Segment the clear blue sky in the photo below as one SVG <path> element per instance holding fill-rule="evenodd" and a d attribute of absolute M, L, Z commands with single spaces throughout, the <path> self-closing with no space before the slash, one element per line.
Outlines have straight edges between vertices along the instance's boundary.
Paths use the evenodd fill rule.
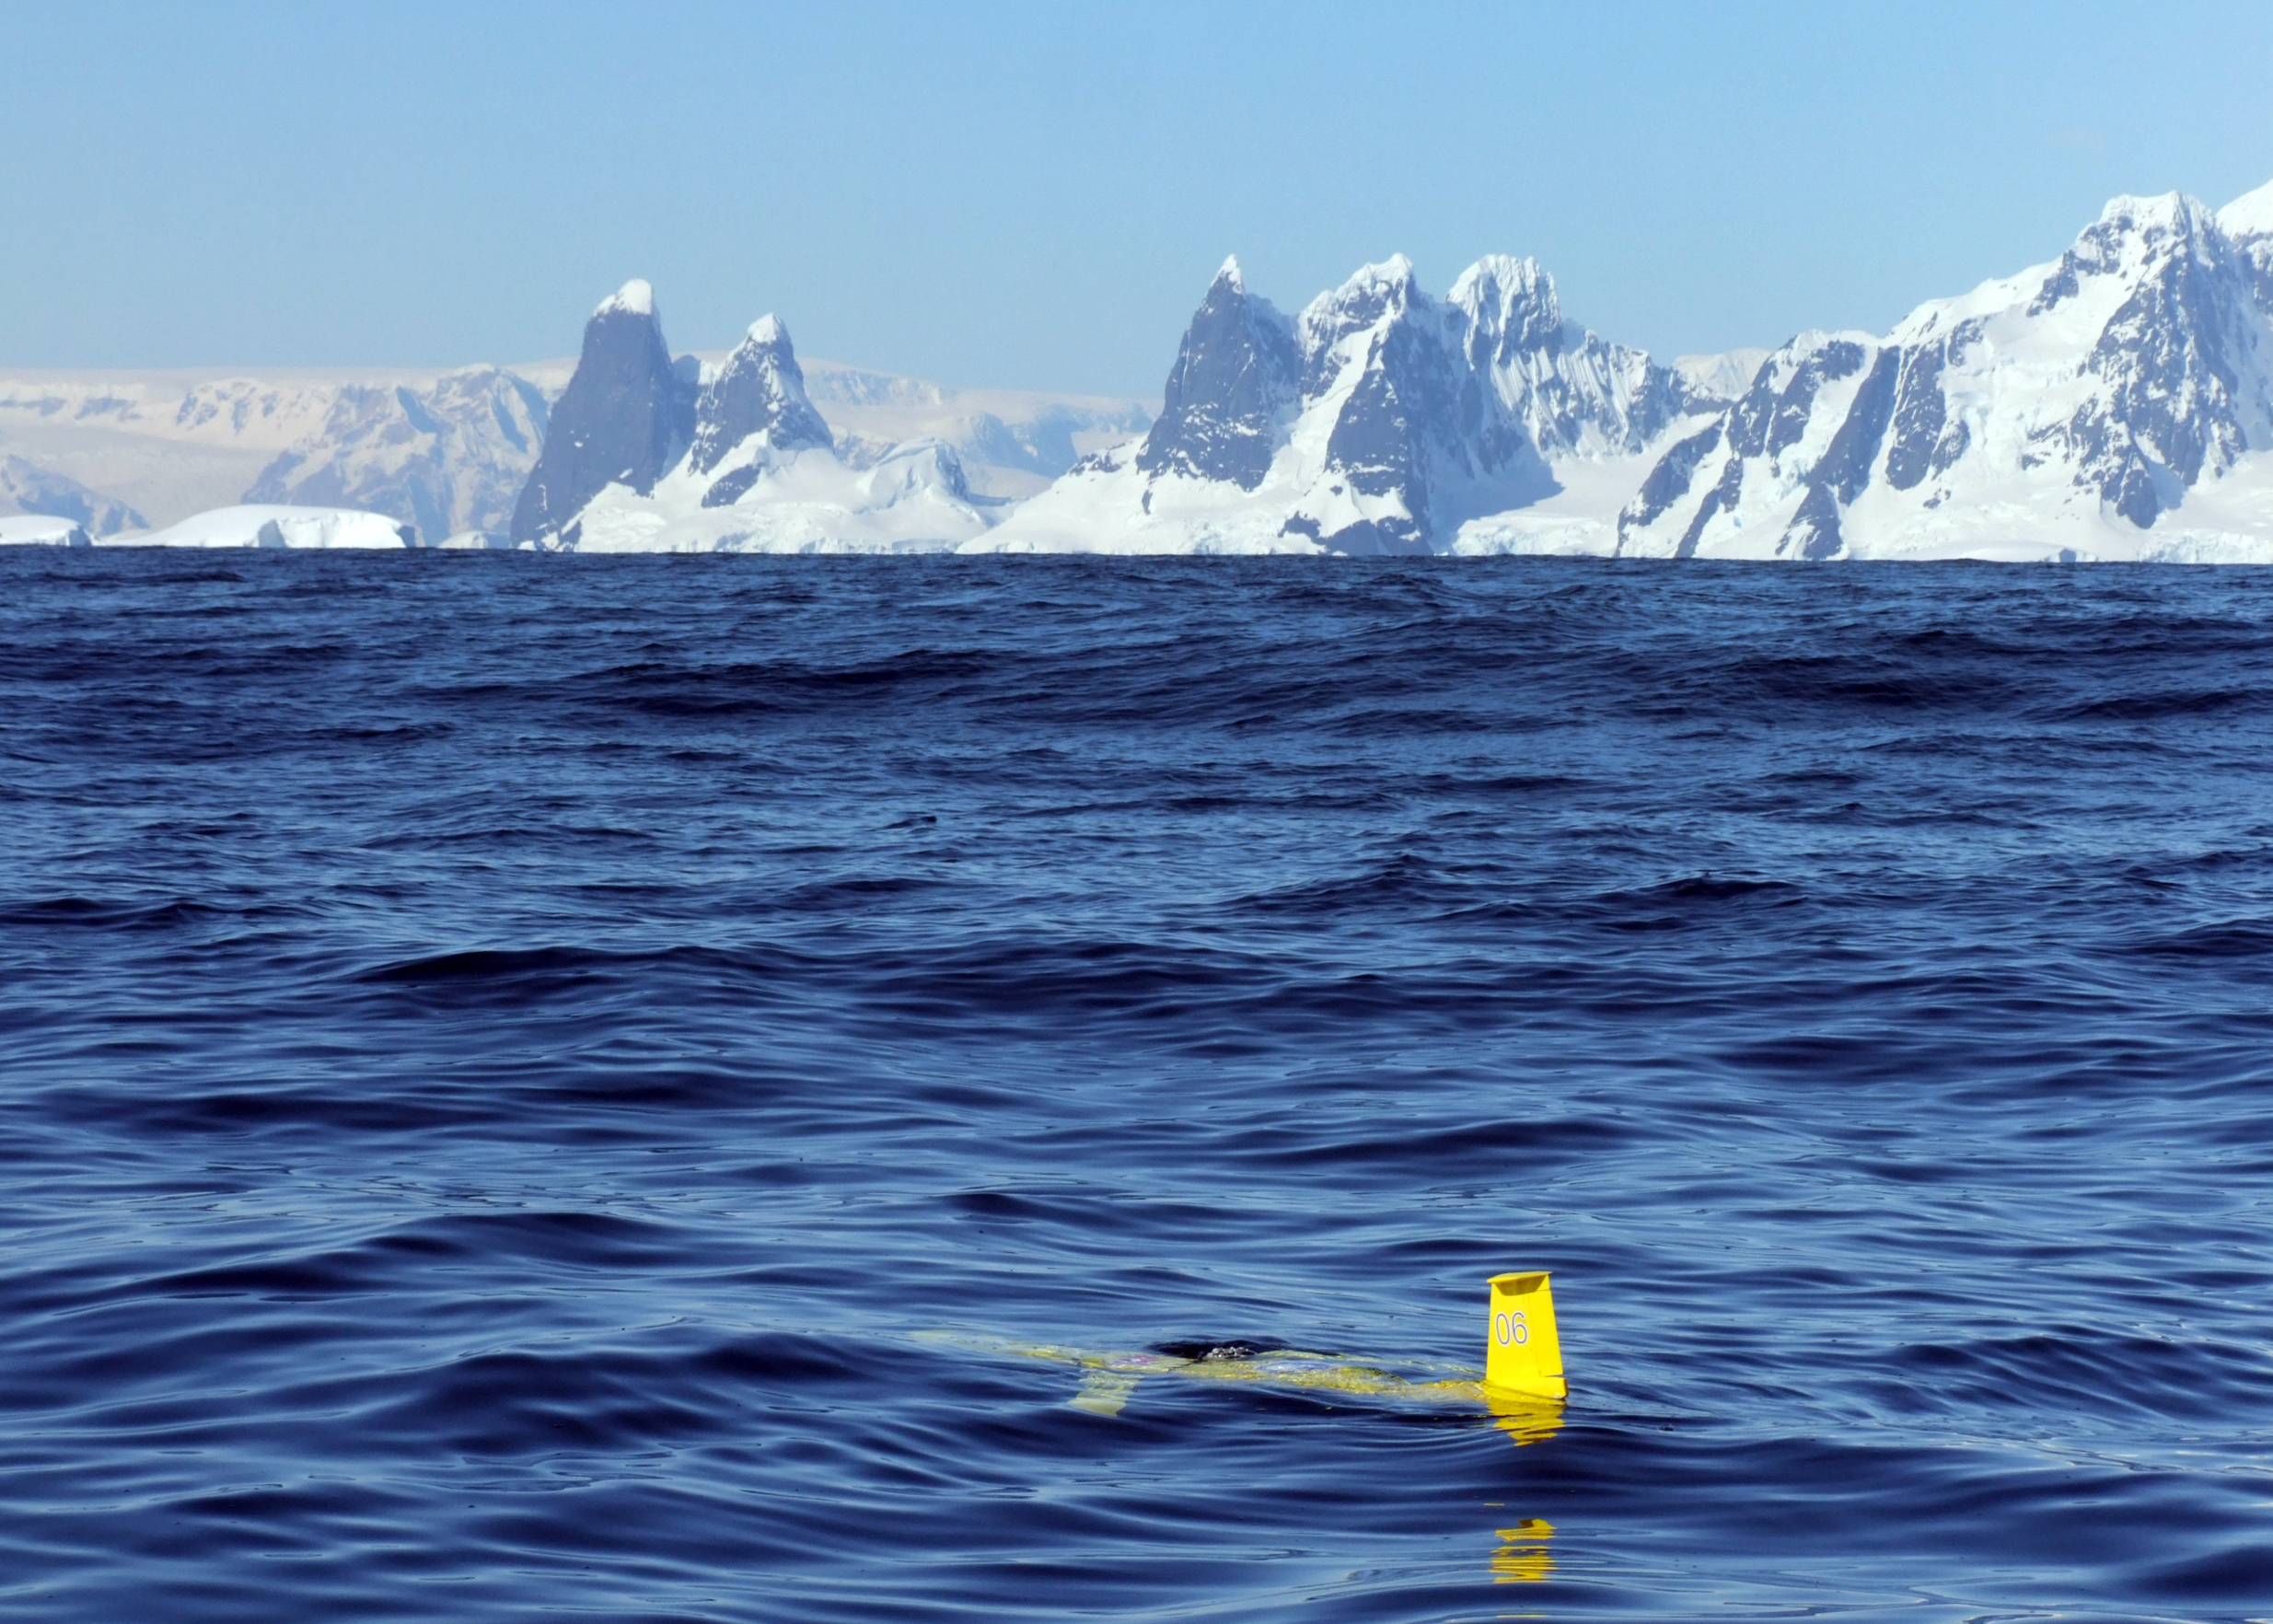
<path fill-rule="evenodd" d="M 653 279 L 677 348 L 724 347 L 762 311 L 782 313 L 804 352 L 965 384 L 1154 394 L 1189 312 L 1223 254 L 1237 251 L 1254 285 L 1291 308 L 1365 261 L 1404 250 L 1438 291 L 1481 252 L 1532 253 L 1558 276 L 1568 311 L 1608 335 L 1666 354 L 1777 342 L 1805 326 L 1886 327 L 1913 304 L 2056 255 L 2114 192 L 2187 190 L 2217 204 L 2273 177 L 2273 5 L 2164 3 L 1359 5 L 629 5 L 332 0 L 186 5 L 0 0 L 6 135 L 0 142 L 0 365 L 448 365 L 572 354 L 587 310 L 626 276 Z"/>

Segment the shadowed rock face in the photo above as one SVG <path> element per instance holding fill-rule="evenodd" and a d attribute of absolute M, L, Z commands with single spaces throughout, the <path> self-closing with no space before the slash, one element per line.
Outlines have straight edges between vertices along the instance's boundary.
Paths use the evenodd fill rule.
<path fill-rule="evenodd" d="M 1363 495 L 1398 497 L 1407 516 L 1385 516 L 1317 537 L 1339 551 L 1376 552 L 1426 551 L 1432 527 L 1436 474 L 1475 475 L 1498 468 L 1520 450 L 1514 427 L 1487 409 L 1474 375 L 1464 367 L 1440 309 L 1420 294 L 1408 267 L 1397 261 L 1389 275 L 1362 278 L 1305 315 L 1307 394 L 1324 396 L 1351 364 L 1360 371 L 1334 419 L 1328 443 L 1327 466 Z M 1362 332 L 1363 354 L 1338 353 L 1338 346 Z"/>
<path fill-rule="evenodd" d="M 1475 314 L 1460 303 L 1439 304 L 1421 292 L 1402 256 L 1361 271 L 1343 287 L 1311 303 L 1298 323 L 1305 408 L 1326 408 L 1339 396 L 1326 446 L 1327 494 L 1339 494 L 1340 486 L 1393 504 L 1373 516 L 1329 530 L 1306 505 L 1289 518 L 1286 532 L 1310 535 L 1330 548 L 1350 552 L 1424 552 L 1465 517 L 1513 506 L 1553 490 L 1553 481 L 1510 396 L 1490 367 L 1496 334 L 1469 348 L 1477 328 Z"/>
<path fill-rule="evenodd" d="M 2228 467 L 2250 444 L 2244 421 L 2249 385 L 2244 376 L 2257 317 L 2254 268 L 2232 252 L 2206 212 L 2191 205 L 2173 210 L 2167 221 L 2147 212 L 2104 220 L 2086 235 L 2086 241 L 2108 240 L 2107 255 L 2120 256 L 2127 233 L 2146 243 L 2146 265 L 2128 297 L 2104 329 L 2087 364 L 2106 384 L 2103 398 L 2078 411 L 2069 428 L 2068 441 L 2081 465 L 2079 482 L 2096 482 L 2105 500 L 2142 528 L 2151 525 L 2164 504 L 2159 486 L 2192 487 L 2207 469 Z"/>
<path fill-rule="evenodd" d="M 787 330 L 775 317 L 768 316 L 755 325 L 699 398 L 690 466 L 697 472 L 707 473 L 751 436 L 762 435 L 773 448 L 785 451 L 829 447 L 831 432 L 809 400 Z"/>
<path fill-rule="evenodd" d="M 559 530 L 608 485 L 620 482 L 646 494 L 692 434 L 692 397 L 673 365 L 645 284 L 634 283 L 602 306 L 588 321 L 576 371 L 553 410 L 542 451 L 515 509 L 510 535 L 517 544 Z"/>
<path fill-rule="evenodd" d="M 1225 481 L 1252 491 L 1261 482 L 1276 450 L 1281 418 L 1294 404 L 1297 355 L 1291 325 L 1269 302 L 1247 295 L 1235 261 L 1220 272 L 1188 329 L 1165 389 L 1165 405 L 1136 460 L 1146 472 L 1173 471 L 1195 478 Z"/>
<path fill-rule="evenodd" d="M 1410 263 L 1400 256 L 1363 268 L 1340 287 L 1317 297 L 1292 322 L 1244 287 L 1235 261 L 1224 264 L 1189 325 L 1165 390 L 1165 408 L 1133 463 L 1149 480 L 1141 500 L 1151 513 L 1152 481 L 1174 477 L 1257 493 L 1282 491 L 1279 533 L 1346 552 L 1424 552 L 1449 538 L 1466 519 L 1533 503 L 1557 488 L 1545 452 L 1593 457 L 1637 451 L 1683 415 L 1720 401 L 1696 399 L 1681 378 L 1640 352 L 1611 345 L 1564 319 L 1551 279 L 1533 261 L 1495 257 L 1478 262 L 1442 302 L 1420 290 Z"/>
<path fill-rule="evenodd" d="M 1553 280 L 1535 261 L 1493 255 L 1478 261 L 1456 283 L 1446 302 L 1464 319 L 1463 347 L 1470 373 L 1491 380 L 1539 451 L 1547 456 L 1639 451 L 1683 416 L 1721 404 L 1641 351 L 1612 343 L 1565 319 Z"/>

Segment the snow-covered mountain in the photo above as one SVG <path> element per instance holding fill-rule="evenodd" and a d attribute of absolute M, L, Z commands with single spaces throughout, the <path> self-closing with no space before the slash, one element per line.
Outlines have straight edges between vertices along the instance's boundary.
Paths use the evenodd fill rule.
<path fill-rule="evenodd" d="M 539 443 L 550 401 L 567 372 L 540 366 L 510 372 L 481 366 L 453 372 L 278 373 L 261 378 L 194 373 L 48 373 L 0 377 L 0 450 L 20 484 L 42 487 L 28 496 L 0 491 L 0 504 L 80 516 L 98 536 L 162 525 L 245 501 L 376 509 L 437 541 L 452 528 L 502 527 Z"/>
<path fill-rule="evenodd" d="M 260 377 L 201 373 L 31 373 L 0 376 L 0 511 L 70 516 L 99 537 L 137 530 L 245 502 L 366 508 L 415 527 L 423 544 L 481 532 L 502 541 L 574 362 L 566 360 L 437 372 L 276 373 Z M 1015 500 L 1042 489 L 1084 453 L 1143 430 L 1152 417 L 1140 401 L 1034 392 L 965 389 L 825 362 L 804 363 L 812 400 L 828 415 L 841 458 L 863 472 L 910 440 L 942 439 L 956 449 L 975 493 Z M 723 364 L 725 353 L 702 355 L 689 365 Z"/>
<path fill-rule="evenodd" d="M 18 456 L 0 455 L 0 516 L 26 515 L 71 519 L 90 535 L 105 536 L 146 527 L 142 516 L 124 503 L 93 490 L 52 470 L 41 468 Z"/>
<path fill-rule="evenodd" d="M 941 550 L 983 533 L 995 516 L 985 499 L 974 497 L 954 448 L 935 439 L 894 446 L 862 467 L 838 454 L 830 430 L 811 401 L 785 325 L 770 314 L 753 325 L 738 347 L 715 365 L 669 354 L 650 285 L 636 280 L 601 304 L 587 324 L 581 359 L 553 411 L 551 432 L 515 510 L 512 540 L 550 550 L 589 551 L 864 551 Z"/>
<path fill-rule="evenodd" d="M 548 390 L 528 377 L 493 366 L 475 366 L 443 375 L 424 389 L 351 383 L 339 387 L 320 424 L 276 456 L 244 493 L 247 504 L 284 504 L 373 510 L 410 524 L 431 543 L 457 532 L 498 528 L 524 483 L 547 427 L 551 410 Z"/>
<path fill-rule="evenodd" d="M 2183 195 L 2116 199 L 2059 259 L 1919 307 L 1887 334 L 1805 332 L 1777 349 L 1657 362 L 1567 320 L 1552 281 L 1534 261 L 1490 257 L 1433 299 L 1401 258 L 1369 266 L 1290 319 L 1246 287 L 1235 261 L 1218 273 L 1183 337 L 1157 419 L 1131 400 L 966 390 L 796 357 L 782 324 L 768 317 L 730 354 L 672 356 L 645 284 L 631 284 L 595 312 L 579 362 L 417 374 L 27 374 L 0 377 L 0 515 L 47 516 L 99 541 L 209 509 L 369 510 L 427 544 L 542 544 L 594 550 L 704 549 L 1339 552 L 1550 552 L 1792 559 L 1978 557 L 2273 561 L 2273 185 L 2215 212 Z M 194 529 L 234 535 L 244 514 Z"/>
<path fill-rule="evenodd" d="M 1630 554 L 1783 558 L 1985 556 L 2273 560 L 2273 186 L 2216 213 L 2183 195 L 2115 199 L 2059 260 L 1920 307 L 1884 339 L 1864 333 L 1804 333 L 1768 356 L 1739 401 L 1664 453 L 1619 516 L 1618 551 Z"/>
<path fill-rule="evenodd" d="M 1339 289 L 1319 296 L 1293 321 L 1247 288 L 1235 259 L 1220 270 L 1189 327 L 1166 384 L 1165 408 L 1142 443 L 1095 455 L 968 550 L 1384 553 L 1448 550 L 1473 522 L 1545 503 L 1566 490 L 1563 469 L 1585 464 L 1623 468 L 1695 414 L 1722 404 L 1680 373 L 1566 321 L 1551 279 L 1533 261 L 1490 257 L 1468 269 L 1441 302 L 1419 289 L 1410 263 L 1401 256 L 1361 270 Z"/>

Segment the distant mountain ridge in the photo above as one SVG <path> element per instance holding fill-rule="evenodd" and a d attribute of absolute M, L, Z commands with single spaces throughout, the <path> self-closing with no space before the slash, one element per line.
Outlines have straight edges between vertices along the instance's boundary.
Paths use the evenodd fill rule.
<path fill-rule="evenodd" d="M 1552 278 L 1534 261 L 1493 255 L 1468 268 L 1441 302 L 1420 290 L 1411 263 L 1400 256 L 1361 270 L 1291 319 L 1247 290 L 1235 258 L 1216 274 L 1186 331 L 1166 384 L 1163 412 L 1140 447 L 1090 458 L 975 547 L 1016 551 L 1425 552 L 1448 550 L 1465 522 L 1535 505 L 1561 491 L 1559 465 L 1630 458 L 1651 447 L 1674 425 L 1725 403 L 1690 377 L 1566 320 Z"/>
<path fill-rule="evenodd" d="M 1804 333 L 1769 355 L 1745 395 L 1714 421 L 1665 452 L 1618 516 L 1617 551 L 1643 554 L 1818 559 L 2009 551 L 2079 556 L 2273 556 L 2273 186 L 2216 212 L 2184 195 L 2115 199 L 2058 261 L 1919 307 L 1889 334 Z"/>
<path fill-rule="evenodd" d="M 548 392 L 529 378 L 494 366 L 448 372 L 425 389 L 347 384 L 337 391 L 319 428 L 279 454 L 243 494 L 245 503 L 365 509 L 410 524 L 428 541 L 490 528 L 524 484 L 528 463 L 544 441 L 551 417 Z"/>
<path fill-rule="evenodd" d="M 181 498 L 385 515 L 423 539 L 597 550 L 908 550 L 1146 552 L 1534 553 L 1797 560 L 1956 557 L 2273 562 L 2273 184 L 2216 210 L 2181 194 L 2113 200 L 2058 259 L 1918 307 L 1889 333 L 1805 332 L 1771 350 L 1660 361 L 1570 321 L 1552 277 L 1533 260 L 1488 256 L 1433 297 L 1401 256 L 1366 266 L 1291 318 L 1248 288 L 1235 259 L 1216 273 L 1182 336 L 1156 419 L 1140 402 L 974 391 L 796 359 L 785 325 L 769 315 L 725 356 L 673 355 L 646 284 L 632 282 L 594 312 L 578 365 L 321 378 L 50 374 L 0 378 L 0 511 L 53 515 L 100 539 L 180 516 Z"/>
<path fill-rule="evenodd" d="M 599 306 L 587 322 L 579 364 L 556 404 L 551 431 L 515 508 L 511 541 L 549 551 L 939 551 L 979 535 L 992 523 L 992 503 L 973 493 L 955 447 L 934 437 L 901 442 L 873 459 L 845 457 L 809 397 L 786 325 L 771 314 L 760 318 L 722 363 L 670 354 L 651 285 L 636 279 Z"/>
<path fill-rule="evenodd" d="M 291 370 L 250 376 L 220 372 L 0 372 L 0 511 L 67 516 L 103 539 L 175 524 L 193 515 L 249 502 L 365 509 L 415 528 L 423 546 L 477 532 L 503 539 L 574 363 L 562 361 L 429 372 Z M 1151 414 L 1142 401 L 1026 391 L 966 389 L 826 362 L 805 362 L 807 384 L 848 464 L 866 470 L 907 440 L 939 438 L 956 448 L 976 492 L 1012 498 L 1040 490 L 1087 449 L 1144 429 Z M 725 361 L 724 354 L 689 357 L 694 368 Z"/>
<path fill-rule="evenodd" d="M 1945 557 L 2273 561 L 2273 185 L 2216 212 L 2184 195 L 2116 199 L 2058 261 L 1921 306 L 1887 335 L 1811 332 L 1751 356 L 1687 357 L 1670 368 L 1564 321 L 1552 281 L 1532 261 L 1479 261 L 1439 304 L 1419 293 L 1402 259 L 1366 268 L 1291 321 L 1246 290 L 1235 261 L 1219 274 L 1185 334 L 1161 418 L 1144 443 L 1091 458 L 970 549 L 1000 551 L 1543 552 L 1806 560 Z"/>

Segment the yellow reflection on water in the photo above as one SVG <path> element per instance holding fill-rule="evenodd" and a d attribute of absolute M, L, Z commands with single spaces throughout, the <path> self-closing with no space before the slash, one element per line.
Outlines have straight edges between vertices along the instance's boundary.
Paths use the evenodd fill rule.
<path fill-rule="evenodd" d="M 1508 1434 L 1518 1447 L 1537 1443 L 1553 1435 L 1563 1425 L 1564 1404 L 1559 1401 L 1504 1394 L 1489 1387 L 1480 1387 L 1478 1395 L 1493 1418 L 1493 1426 Z"/>
<path fill-rule="evenodd" d="M 1555 1525 L 1544 1519 L 1529 1518 L 1512 1527 L 1495 1531 L 1502 1543 L 1491 1557 L 1490 1569 L 1494 1583 L 1536 1583 L 1545 1582 L 1557 1567 L 1548 1543 L 1556 1532 Z"/>

